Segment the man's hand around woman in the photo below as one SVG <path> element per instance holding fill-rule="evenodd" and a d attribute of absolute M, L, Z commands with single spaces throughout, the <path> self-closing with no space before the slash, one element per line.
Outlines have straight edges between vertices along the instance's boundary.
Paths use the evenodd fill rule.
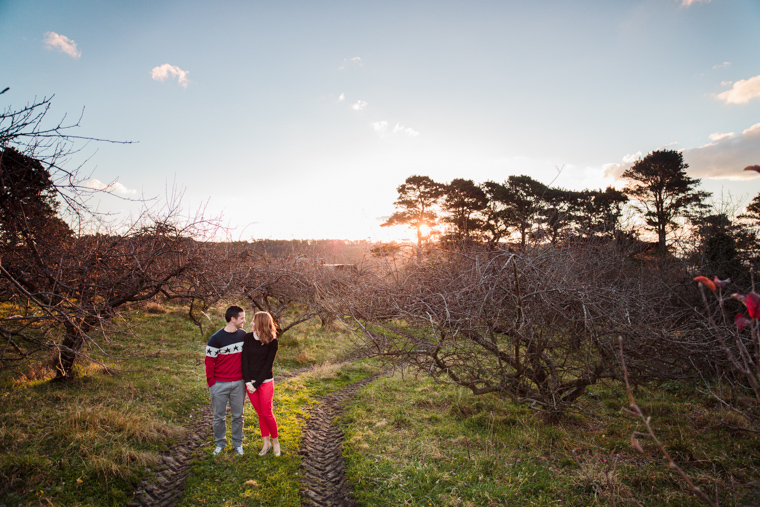
<path fill-rule="evenodd" d="M 254 387 L 252 382 L 247 382 L 246 385 L 246 387 L 249 393 L 253 393 L 257 390 Z"/>

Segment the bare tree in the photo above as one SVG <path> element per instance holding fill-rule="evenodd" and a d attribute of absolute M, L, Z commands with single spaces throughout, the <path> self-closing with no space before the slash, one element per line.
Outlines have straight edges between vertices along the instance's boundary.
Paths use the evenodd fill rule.
<path fill-rule="evenodd" d="M 88 208 L 87 201 L 90 190 L 83 185 L 78 169 L 64 169 L 60 161 L 75 152 L 72 142 L 83 137 L 71 135 L 69 130 L 79 125 L 60 122 L 47 128 L 45 116 L 50 106 L 50 99 L 42 99 L 17 110 L 7 109 L 0 117 L 0 194 L 3 206 L 0 216 L 0 297 L 13 311 L 0 314 L 0 332 L 3 342 L 0 352 L 0 367 L 9 367 L 28 359 L 38 351 L 52 350 L 56 352 L 55 365 L 59 379 L 73 376 L 75 360 L 82 354 L 85 344 L 97 345 L 92 332 L 128 303 L 144 301 L 157 295 L 199 260 L 197 244 L 210 224 L 201 217 L 182 217 L 178 203 L 170 203 L 159 209 L 145 206 L 142 214 L 131 223 L 109 224 Z"/>
<path fill-rule="evenodd" d="M 495 393 L 532 406 L 553 417 L 571 408 L 587 387 L 604 378 L 621 378 L 615 351 L 619 335 L 625 337 L 627 359 L 636 379 L 682 376 L 683 344 L 690 339 L 675 340 L 691 323 L 678 315 L 689 311 L 672 304 L 672 294 L 650 279 L 642 279 L 642 274 L 627 259 L 589 248 L 559 249 L 545 246 L 514 254 L 506 250 L 440 252 L 418 267 L 398 276 L 364 275 L 344 298 L 334 293 L 336 305 L 344 304 L 342 313 L 354 315 L 353 324 L 377 356 L 408 362 L 436 378 L 464 386 L 476 394 Z M 698 351 L 698 344 L 690 344 L 690 350 Z"/>

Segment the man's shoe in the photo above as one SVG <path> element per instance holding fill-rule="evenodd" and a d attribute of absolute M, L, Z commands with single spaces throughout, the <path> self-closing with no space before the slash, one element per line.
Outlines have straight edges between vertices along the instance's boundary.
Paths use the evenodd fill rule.
<path fill-rule="evenodd" d="M 218 446 L 217 446 L 213 452 L 214 457 L 215 456 L 218 455 L 223 451 L 224 447 Z"/>
<path fill-rule="evenodd" d="M 244 455 L 244 451 L 242 446 L 237 446 L 239 447 L 235 447 L 235 452 L 236 450 L 237 454 L 242 455 L 240 456 Z"/>

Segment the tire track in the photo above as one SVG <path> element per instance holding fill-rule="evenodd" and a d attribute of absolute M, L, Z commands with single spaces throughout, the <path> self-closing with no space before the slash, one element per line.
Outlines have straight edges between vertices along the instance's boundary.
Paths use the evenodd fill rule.
<path fill-rule="evenodd" d="M 302 505 L 322 507 L 332 506 L 351 507 L 355 505 L 351 488 L 346 476 L 342 455 L 343 432 L 334 424 L 335 418 L 342 414 L 343 404 L 357 393 L 361 388 L 377 379 L 382 374 L 376 374 L 324 397 L 319 404 L 309 411 L 310 416 L 303 434 L 301 453 L 303 457 L 301 466 L 302 472 Z"/>
<path fill-rule="evenodd" d="M 161 453 L 161 464 L 155 469 L 154 473 L 143 479 L 136 488 L 127 507 L 175 507 L 183 496 L 186 479 L 190 474 L 190 468 L 196 451 L 205 444 L 213 425 L 213 411 L 211 405 L 208 403 L 200 409 L 191 411 L 193 422 L 186 427 L 186 436 L 185 440 L 173 446 L 168 450 Z M 288 372 L 276 377 L 279 382 L 299 375 L 313 368 L 307 367 Z"/>

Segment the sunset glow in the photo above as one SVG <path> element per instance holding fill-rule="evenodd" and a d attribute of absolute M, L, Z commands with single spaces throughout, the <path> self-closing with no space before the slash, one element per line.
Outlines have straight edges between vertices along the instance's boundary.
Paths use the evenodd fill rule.
<path fill-rule="evenodd" d="M 514 2 L 302 3 L 200 2 L 106 3 L 84 0 L 73 9 L 61 1 L 0 2 L 0 41 L 5 52 L 2 105 L 20 107 L 35 97 L 55 95 L 49 120 L 84 113 L 78 135 L 123 141 L 133 144 L 92 143 L 67 162 L 92 174 L 86 186 L 118 190 L 95 204 L 104 212 L 135 213 L 137 197 L 165 199 L 170 187 L 181 189 L 188 214 L 201 207 L 211 216 L 220 216 L 234 238 L 329 238 L 416 241 L 415 229 L 379 227 L 393 212 L 397 186 L 412 174 L 426 175 L 441 183 L 464 177 L 479 183 L 524 174 L 546 184 L 574 190 L 624 186 L 619 177 L 635 160 L 661 147 L 682 151 L 691 176 L 702 179 L 704 189 L 745 203 L 760 191 L 758 174 L 740 169 L 760 162 L 760 48 L 756 42 L 760 5 L 756 0 L 698 2 L 677 0 L 614 2 Z"/>

